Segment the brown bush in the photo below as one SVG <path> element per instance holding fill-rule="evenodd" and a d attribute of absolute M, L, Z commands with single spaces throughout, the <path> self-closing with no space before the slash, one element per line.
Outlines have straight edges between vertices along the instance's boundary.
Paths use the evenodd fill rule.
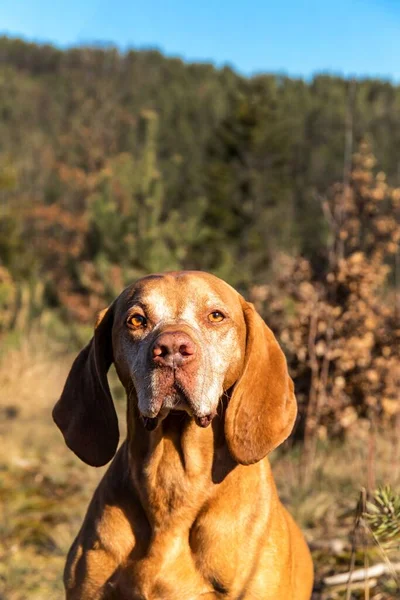
<path fill-rule="evenodd" d="M 400 189 L 391 189 L 387 184 L 383 173 L 373 174 L 374 162 L 368 143 L 364 142 L 355 156 L 349 185 L 335 185 L 322 203 L 330 228 L 330 236 L 325 267 L 316 272 L 305 258 L 297 257 L 279 256 L 275 266 L 276 276 L 273 284 L 252 288 L 252 299 L 275 331 L 287 353 L 290 369 L 296 385 L 301 415 L 299 433 L 306 438 L 342 434 L 359 418 L 377 419 L 383 422 L 391 421 L 399 414 L 400 342 L 399 308 L 396 304 L 396 292 L 392 285 L 396 275 L 394 266 L 400 235 L 399 211 L 400 205 Z"/>

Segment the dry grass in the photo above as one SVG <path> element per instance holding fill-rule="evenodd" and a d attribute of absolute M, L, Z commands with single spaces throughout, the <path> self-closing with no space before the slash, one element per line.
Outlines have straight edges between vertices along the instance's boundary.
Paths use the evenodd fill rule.
<path fill-rule="evenodd" d="M 0 368 L 0 445 L 2 449 L 0 456 L 0 600 L 55 600 L 63 598 L 62 585 L 62 572 L 66 553 L 79 527 L 87 504 L 104 470 L 90 468 L 77 459 L 66 447 L 59 432 L 51 420 L 51 409 L 59 395 L 74 355 L 57 355 L 54 348 L 49 349 L 47 340 L 37 336 L 23 342 L 22 346 L 4 353 Z"/>
<path fill-rule="evenodd" d="M 24 341 L 21 347 L 4 352 L 0 366 L 0 537 L 0 600 L 59 600 L 63 599 L 62 572 L 66 553 L 81 523 L 87 504 L 104 469 L 93 469 L 83 464 L 66 447 L 51 418 L 51 409 L 59 394 L 73 358 L 73 354 L 60 354 L 57 348 L 49 347 L 47 338 L 35 336 Z M 362 439 L 354 437 L 352 441 L 342 445 L 327 444 L 320 448 L 314 476 L 309 487 L 304 489 L 298 476 L 300 458 L 297 451 L 275 453 L 273 457 L 275 475 L 283 499 L 305 531 L 307 538 L 314 546 L 334 538 L 344 545 L 338 554 L 323 545 L 314 551 L 318 577 L 348 568 L 350 555 L 348 547 L 348 537 L 352 527 L 359 488 L 366 483 L 366 446 Z M 378 442 L 376 465 L 377 480 L 397 484 L 393 479 L 391 444 L 382 437 Z M 371 600 L 397 598 L 393 582 L 389 578 L 370 594 Z M 315 599 L 331 600 L 346 597 L 344 591 L 330 592 L 316 592 Z M 120 422 L 124 422 L 124 404 L 119 402 Z M 352 598 L 365 598 L 362 591 L 353 593 Z M 362 565 L 362 553 L 356 556 Z"/>
<path fill-rule="evenodd" d="M 312 478 L 308 486 L 304 487 L 299 476 L 301 457 L 297 451 L 277 451 L 272 457 L 273 468 L 281 498 L 302 528 L 312 549 L 316 574 L 316 590 L 312 600 L 366 599 L 373 600 L 394 600 L 400 598 L 400 581 L 390 576 L 379 580 L 374 588 L 366 595 L 363 586 L 358 586 L 348 597 L 347 586 L 328 589 L 322 585 L 323 578 L 337 573 L 349 571 L 353 550 L 355 561 L 355 567 L 364 567 L 366 558 L 370 565 L 380 562 L 398 561 L 400 557 L 399 552 L 389 555 L 379 550 L 371 536 L 360 527 L 356 532 L 354 550 L 352 544 L 357 506 L 360 496 L 360 489 L 366 486 L 368 479 L 368 445 L 363 435 L 353 435 L 344 443 L 322 443 L 318 449 Z M 374 467 L 377 484 L 388 482 L 398 489 L 400 483 L 393 464 L 393 449 L 391 441 L 381 434 L 377 437 Z"/>

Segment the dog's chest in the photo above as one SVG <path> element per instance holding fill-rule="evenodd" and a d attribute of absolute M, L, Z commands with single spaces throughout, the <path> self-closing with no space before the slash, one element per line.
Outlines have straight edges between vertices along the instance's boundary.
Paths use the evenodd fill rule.
<path fill-rule="evenodd" d="M 173 439 L 163 439 L 159 447 L 153 450 L 148 461 L 142 461 L 138 467 L 133 466 L 133 476 L 136 488 L 152 530 L 151 538 L 138 550 L 139 560 L 128 561 L 119 577 L 118 589 L 122 599 L 159 600 L 176 597 L 176 585 L 179 580 L 179 598 L 183 599 L 227 589 L 227 571 L 220 573 L 218 554 L 226 554 L 224 547 L 226 540 L 218 535 L 223 504 L 214 499 L 222 492 L 220 479 L 221 469 L 215 468 L 216 454 L 204 452 L 204 448 L 191 444 L 190 453 L 186 452 L 184 444 L 178 446 Z M 236 514 L 228 525 L 231 537 L 235 531 Z M 137 545 L 142 546 L 141 540 L 137 539 Z M 233 571 L 228 579 L 233 579 Z"/>
<path fill-rule="evenodd" d="M 250 580 L 255 574 L 251 572 L 254 565 L 253 558 L 260 542 L 262 523 L 255 519 L 255 514 L 259 507 L 255 506 L 245 514 L 236 513 L 228 516 L 223 514 L 223 500 L 206 504 L 191 526 L 172 517 L 170 522 L 155 532 L 152 539 L 140 558 L 126 564 L 118 579 L 118 598 L 125 600 L 171 600 L 179 597 L 179 600 L 192 600 L 203 595 L 210 598 L 236 598 L 243 590 L 244 581 L 250 584 Z M 245 562 L 239 551 L 245 545 L 247 549 Z"/>
<path fill-rule="evenodd" d="M 246 501 L 249 491 L 236 472 L 230 472 L 223 481 L 213 482 L 210 469 L 207 477 L 200 467 L 195 486 L 190 476 L 187 480 L 182 476 L 180 463 L 175 462 L 175 457 L 164 448 L 164 456 L 156 468 L 157 473 L 150 482 L 142 477 L 142 495 L 146 494 L 147 505 L 145 510 L 152 525 L 152 538 L 143 544 L 138 538 L 137 558 L 126 563 L 118 578 L 118 597 L 125 600 L 169 600 L 177 597 L 177 582 L 179 582 L 179 600 L 189 600 L 202 595 L 210 594 L 210 598 L 224 597 L 229 598 L 237 596 L 242 588 L 244 578 L 249 576 L 240 557 L 240 548 L 247 547 L 247 566 L 252 564 L 251 555 L 256 552 L 265 522 L 260 516 L 261 507 L 258 501 L 251 503 Z M 163 478 L 164 459 L 169 460 L 168 479 Z M 227 514 L 226 508 L 227 499 L 234 509 Z M 257 492 L 258 483 L 256 479 L 252 482 L 252 488 Z M 226 497 L 234 487 L 235 493 L 231 500 Z M 164 490 L 161 497 L 157 494 L 160 487 Z M 231 478 L 238 481 L 229 482 Z M 170 477 L 175 473 L 175 479 Z"/>
<path fill-rule="evenodd" d="M 188 541 L 188 532 L 165 530 L 155 535 L 148 551 L 142 559 L 128 563 L 118 579 L 118 591 L 124 600 L 163 600 L 177 597 L 177 585 L 179 585 L 179 600 L 188 600 L 214 590 L 211 579 L 197 568 Z"/>

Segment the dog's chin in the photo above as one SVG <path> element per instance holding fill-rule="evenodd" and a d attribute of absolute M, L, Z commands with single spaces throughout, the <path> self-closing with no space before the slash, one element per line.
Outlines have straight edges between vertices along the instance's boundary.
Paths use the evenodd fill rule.
<path fill-rule="evenodd" d="M 151 405 L 152 407 L 156 406 L 160 407 L 158 411 L 153 410 L 143 411 L 141 414 L 143 423 L 145 428 L 150 431 L 155 430 L 162 421 L 170 414 L 177 412 L 185 412 L 194 419 L 197 425 L 202 428 L 208 427 L 211 423 L 216 414 L 216 410 L 206 415 L 199 415 L 194 409 L 189 395 L 179 386 L 175 385 L 170 389 L 162 399 L 153 398 Z"/>
<path fill-rule="evenodd" d="M 164 396 L 161 403 L 160 416 L 168 414 L 171 411 L 183 411 L 187 413 L 191 416 L 193 416 L 192 402 L 191 402 L 190 397 L 186 392 L 179 384 L 175 384 L 167 392 Z"/>
<path fill-rule="evenodd" d="M 178 411 L 185 412 L 191 416 L 193 416 L 193 412 L 190 406 L 189 400 L 182 390 L 178 389 L 171 389 L 162 400 L 153 399 L 150 406 L 160 406 L 159 410 L 150 409 L 146 411 L 141 412 L 141 416 L 145 429 L 152 431 L 156 429 L 162 420 L 163 421 L 171 412 Z"/>
<path fill-rule="evenodd" d="M 150 430 L 155 429 L 170 413 L 181 412 L 186 412 L 189 416 L 193 418 L 198 426 L 204 428 L 209 426 L 216 413 L 216 407 L 206 413 L 199 409 L 199 402 L 196 398 L 196 394 L 192 394 L 190 390 L 192 383 L 190 380 L 186 381 L 185 377 L 172 372 L 160 369 L 156 374 L 152 381 L 151 397 L 145 400 L 142 404 L 139 401 L 139 408 L 145 427 Z"/>
<path fill-rule="evenodd" d="M 193 411 L 191 407 L 191 402 L 189 397 L 183 389 L 176 385 L 172 385 L 162 390 L 158 390 L 158 394 L 153 394 L 151 398 L 146 404 L 149 404 L 143 409 L 139 409 L 142 417 L 151 419 L 156 418 L 162 419 L 166 417 L 171 410 L 176 411 L 184 411 L 193 417 Z"/>

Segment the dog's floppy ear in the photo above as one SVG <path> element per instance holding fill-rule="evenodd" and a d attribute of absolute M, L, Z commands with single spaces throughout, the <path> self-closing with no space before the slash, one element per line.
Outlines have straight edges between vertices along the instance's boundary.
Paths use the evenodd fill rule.
<path fill-rule="evenodd" d="M 291 432 L 295 421 L 297 410 L 293 382 L 289 376 L 285 357 L 272 332 L 266 325 L 253 306 L 241 299 L 247 331 L 245 363 L 243 373 L 235 385 L 226 413 L 225 422 L 225 433 L 231 456 L 241 464 L 251 464 L 260 460 L 287 438 Z"/>
<path fill-rule="evenodd" d="M 119 438 L 118 422 L 107 379 L 107 373 L 113 359 L 111 331 L 113 322 L 113 305 L 100 314 L 96 326 L 94 336 L 87 346 L 80 352 L 73 364 L 61 396 L 53 410 L 53 419 L 63 434 L 67 446 L 80 458 L 86 463 L 93 466 L 101 466 L 109 462 L 116 452 Z"/>

